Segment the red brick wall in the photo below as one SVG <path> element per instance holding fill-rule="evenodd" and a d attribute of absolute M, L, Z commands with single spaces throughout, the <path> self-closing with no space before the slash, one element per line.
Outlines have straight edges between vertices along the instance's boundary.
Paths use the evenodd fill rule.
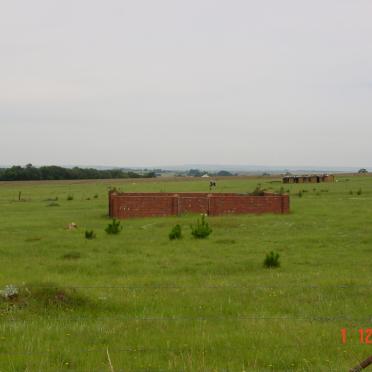
<path fill-rule="evenodd" d="M 234 196 L 211 197 L 211 202 L 210 215 L 232 214 L 253 213 L 261 214 L 259 213 L 282 213 L 287 211 L 283 209 L 283 198 L 281 195 L 273 196 Z"/>
<path fill-rule="evenodd" d="M 203 195 L 195 196 L 187 196 L 181 195 L 177 198 L 179 199 L 179 204 L 178 214 L 187 213 L 203 213 L 208 214 L 209 208 L 209 199 L 207 195 L 201 196 Z"/>
<path fill-rule="evenodd" d="M 260 214 L 261 213 L 289 213 L 289 195 L 264 194 L 264 196 L 256 196 L 240 194 L 226 193 L 215 193 L 213 194 L 203 193 L 121 193 L 111 192 L 109 195 L 109 215 L 113 218 L 123 218 L 178 215 L 185 213 L 205 213 L 211 215 L 252 213 Z"/>

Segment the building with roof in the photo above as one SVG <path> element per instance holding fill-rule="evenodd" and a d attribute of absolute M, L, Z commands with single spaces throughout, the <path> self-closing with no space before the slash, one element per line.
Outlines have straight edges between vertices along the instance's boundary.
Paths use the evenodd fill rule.
<path fill-rule="evenodd" d="M 330 182 L 334 182 L 335 180 L 335 175 L 323 174 L 321 175 L 306 175 L 296 176 L 298 175 L 292 176 L 287 176 L 283 177 L 283 183 L 289 184 L 304 183 L 315 183 Z"/>

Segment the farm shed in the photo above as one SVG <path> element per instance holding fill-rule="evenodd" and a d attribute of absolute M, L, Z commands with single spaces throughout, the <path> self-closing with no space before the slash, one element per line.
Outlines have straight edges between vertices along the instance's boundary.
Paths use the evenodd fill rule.
<path fill-rule="evenodd" d="M 311 175 L 291 176 L 287 176 L 283 177 L 282 181 L 287 184 L 298 183 L 315 183 L 328 182 L 332 182 L 336 181 L 334 175 L 322 174 L 324 175 Z"/>

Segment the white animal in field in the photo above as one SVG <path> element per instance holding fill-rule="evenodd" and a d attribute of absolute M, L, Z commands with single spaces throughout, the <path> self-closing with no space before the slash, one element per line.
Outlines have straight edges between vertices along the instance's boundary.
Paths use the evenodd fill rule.
<path fill-rule="evenodd" d="M 76 223 L 73 222 L 69 224 L 67 228 L 69 229 L 67 230 L 73 230 L 78 228 L 76 227 L 78 227 Z"/>

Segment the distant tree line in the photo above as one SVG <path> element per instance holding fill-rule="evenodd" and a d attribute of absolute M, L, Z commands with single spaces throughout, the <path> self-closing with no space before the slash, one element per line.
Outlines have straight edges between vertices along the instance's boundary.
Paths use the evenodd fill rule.
<path fill-rule="evenodd" d="M 90 179 L 110 179 L 133 178 L 149 178 L 156 177 L 156 173 L 149 171 L 143 174 L 138 173 L 131 171 L 125 171 L 118 169 L 99 170 L 92 168 L 81 168 L 77 167 L 71 168 L 66 168 L 58 166 L 49 166 L 35 167 L 31 164 L 29 164 L 24 167 L 18 166 L 14 166 L 7 168 L 0 169 L 0 181 L 16 181 L 39 180 L 67 180 Z"/>

